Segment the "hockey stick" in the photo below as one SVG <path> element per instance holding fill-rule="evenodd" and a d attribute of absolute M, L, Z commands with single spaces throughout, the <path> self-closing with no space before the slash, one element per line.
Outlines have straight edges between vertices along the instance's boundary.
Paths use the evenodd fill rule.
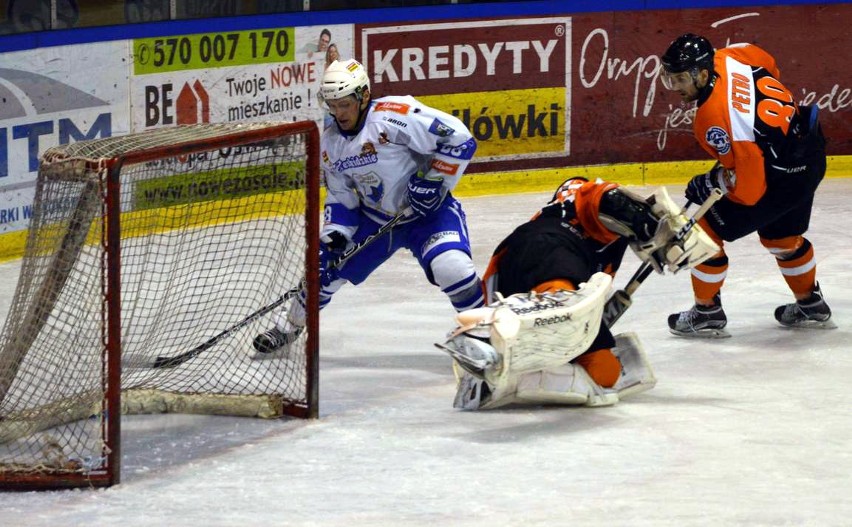
<path fill-rule="evenodd" d="M 650 275 L 653 271 L 653 266 L 648 262 L 643 262 L 623 289 L 616 290 L 605 304 L 601 322 L 609 328 L 621 317 L 632 304 L 632 296 L 638 288 Z M 715 189 L 695 213 L 678 231 L 672 239 L 679 242 L 688 234 L 690 230 L 723 195 L 720 189 Z M 692 203 L 688 202 L 683 211 L 687 210 Z"/>
<path fill-rule="evenodd" d="M 306 281 L 303 277 L 298 286 L 292 288 L 274 301 L 249 315 L 238 323 L 217 334 L 198 346 L 173 357 L 159 356 L 149 366 L 155 368 L 169 368 L 177 366 L 195 357 L 253 321 L 279 307 L 285 302 L 301 292 L 305 288 Z M 383 225 L 373 234 L 367 237 L 359 243 L 352 245 L 328 266 L 332 269 L 338 269 L 349 260 L 376 240 L 390 231 L 403 220 L 410 217 L 411 209 L 406 208 Z"/>

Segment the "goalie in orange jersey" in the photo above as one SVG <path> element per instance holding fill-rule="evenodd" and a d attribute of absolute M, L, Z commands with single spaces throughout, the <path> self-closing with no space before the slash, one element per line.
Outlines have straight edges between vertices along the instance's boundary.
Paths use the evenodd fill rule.
<path fill-rule="evenodd" d="M 622 334 L 615 338 L 601 319 L 613 278 L 628 247 L 662 274 L 664 266 L 674 270 L 693 267 L 716 252 L 719 247 L 696 225 L 683 229 L 688 220 L 662 187 L 647 199 L 636 195 L 614 183 L 574 178 L 562 183 L 548 204 L 529 221 L 518 227 L 496 247 L 483 279 L 489 306 L 457 314 L 457 326 L 440 348 L 455 358 L 459 382 L 455 406 L 464 409 L 490 409 L 514 403 L 608 405 L 619 401 L 619 397 L 651 388 L 655 381 L 635 334 Z"/>
<path fill-rule="evenodd" d="M 808 229 L 815 192 L 826 170 L 825 141 L 818 121 L 817 106 L 799 106 L 788 89 L 779 81 L 780 73 L 773 56 L 753 44 L 737 44 L 716 51 L 705 37 L 685 33 L 673 41 L 661 59 L 663 67 L 660 78 L 666 88 L 678 92 L 684 102 L 698 102 L 694 123 L 694 135 L 699 144 L 720 163 L 710 172 L 696 176 L 687 184 L 686 197 L 692 201 L 702 201 L 715 187 L 727 193 L 699 222 L 720 246 L 756 231 L 762 244 L 775 257 L 779 268 L 796 301 L 776 308 L 775 317 L 783 326 L 832 328 L 831 311 L 816 280 L 816 262 L 811 242 L 803 236 Z M 727 318 L 722 308 L 720 292 L 728 269 L 728 257 L 723 250 L 691 271 L 695 305 L 689 310 L 671 315 L 668 321 L 671 332 L 684 337 L 727 337 Z"/>

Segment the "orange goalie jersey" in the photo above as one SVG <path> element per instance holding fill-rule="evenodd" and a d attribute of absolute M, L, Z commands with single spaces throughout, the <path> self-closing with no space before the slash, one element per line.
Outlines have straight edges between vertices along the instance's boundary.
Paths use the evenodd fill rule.
<path fill-rule="evenodd" d="M 767 187 L 765 162 L 771 163 L 784 153 L 784 148 L 791 123 L 798 110 L 791 92 L 779 82 L 780 73 L 773 57 L 757 46 L 748 44 L 737 44 L 717 51 L 714 58 L 715 86 L 707 99 L 699 102 L 694 125 L 694 134 L 700 145 L 726 168 L 734 171 L 727 181 L 729 200 L 746 205 L 754 205 L 763 195 Z"/>

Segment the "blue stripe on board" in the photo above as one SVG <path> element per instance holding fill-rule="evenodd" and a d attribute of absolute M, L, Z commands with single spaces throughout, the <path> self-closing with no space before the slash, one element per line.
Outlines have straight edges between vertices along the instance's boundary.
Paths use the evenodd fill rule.
<path fill-rule="evenodd" d="M 499 2 L 483 4 L 462 4 L 397 8 L 321 11 L 212 18 L 69 29 L 0 36 L 0 52 L 6 52 L 54 46 L 116 40 L 225 31 L 234 31 L 273 27 L 310 26 L 356 23 L 380 23 L 451 19 L 482 18 L 484 13 L 489 17 L 533 16 L 615 11 L 779 5 L 778 0 L 695 0 L 688 2 L 669 0 L 576 0 L 568 1 L 547 0 L 523 2 Z M 833 0 L 790 0 L 783 5 L 846 3 Z"/>

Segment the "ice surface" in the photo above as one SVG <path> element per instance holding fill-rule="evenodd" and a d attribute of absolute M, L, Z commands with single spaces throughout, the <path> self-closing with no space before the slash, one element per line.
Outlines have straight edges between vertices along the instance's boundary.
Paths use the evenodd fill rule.
<path fill-rule="evenodd" d="M 692 304 L 688 274 L 650 277 L 636 293 L 635 302 L 614 329 L 639 333 L 659 382 L 654 389 L 608 408 L 528 408 L 465 414 L 452 408 L 454 385 L 449 358 L 432 346 L 453 327 L 451 305 L 437 288 L 429 286 L 411 255 L 399 253 L 362 286 L 343 288 L 322 316 L 321 419 L 272 421 L 200 416 L 133 416 L 124 421 L 122 484 L 109 489 L 0 494 L 0 526 L 16 526 L 386 526 L 785 525 L 840 526 L 852 523 L 852 387 L 852 333 L 849 322 L 852 305 L 852 231 L 847 214 L 852 210 L 852 179 L 826 180 L 818 192 L 810 233 L 819 264 L 818 276 L 839 329 L 800 331 L 780 328 L 771 316 L 775 307 L 791 298 L 772 258 L 753 235 L 727 246 L 731 264 L 723 295 L 732 339 L 692 342 L 668 334 L 665 317 Z M 464 199 L 478 268 L 482 270 L 494 245 L 545 202 L 549 192 Z M 20 268 L 16 262 L 0 265 L 0 314 L 4 319 Z M 621 287 L 639 263 L 629 254 L 615 285 Z"/>

